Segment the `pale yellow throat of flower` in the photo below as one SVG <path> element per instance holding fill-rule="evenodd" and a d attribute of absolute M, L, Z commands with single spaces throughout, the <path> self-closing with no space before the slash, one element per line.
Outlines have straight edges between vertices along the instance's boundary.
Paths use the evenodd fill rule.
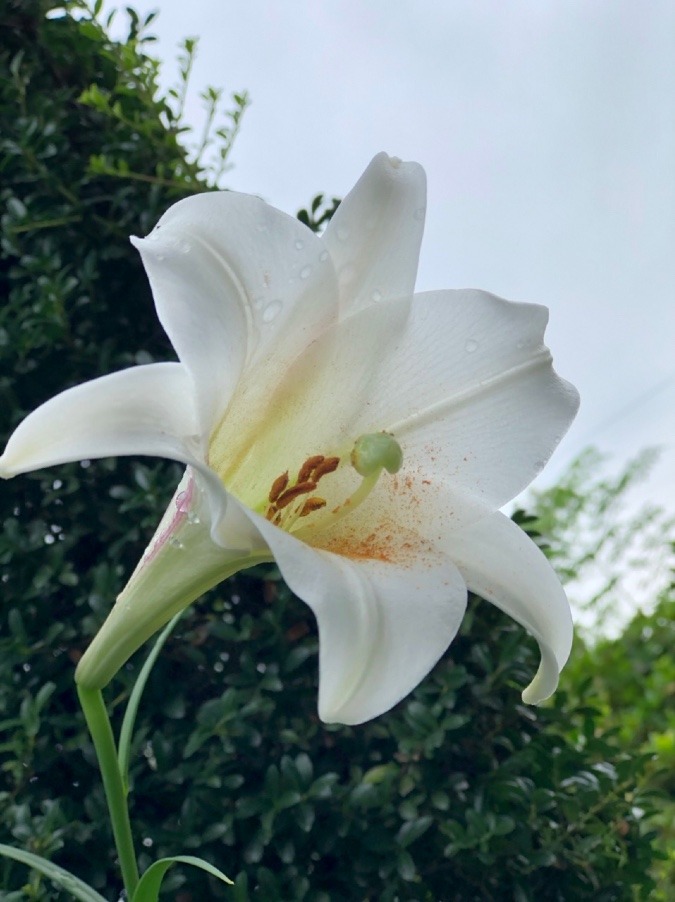
<path fill-rule="evenodd" d="M 308 457 L 292 477 L 288 469 L 274 478 L 266 496 L 261 499 L 241 499 L 276 526 L 311 544 L 323 533 L 363 504 L 377 484 L 384 470 L 391 474 L 398 472 L 404 460 L 400 446 L 390 434 L 382 432 L 360 436 L 347 453 L 332 455 L 315 454 Z M 334 490 L 330 486 L 331 476 L 342 467 L 349 467 L 362 478 L 358 487 L 336 503 Z"/>

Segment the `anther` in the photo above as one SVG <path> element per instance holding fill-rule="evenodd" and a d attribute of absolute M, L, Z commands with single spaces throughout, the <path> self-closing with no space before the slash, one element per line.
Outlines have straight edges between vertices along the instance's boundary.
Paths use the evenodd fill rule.
<path fill-rule="evenodd" d="M 300 511 L 299 516 L 304 517 L 326 506 L 326 500 L 316 496 L 314 496 L 305 501 Z"/>
<path fill-rule="evenodd" d="M 316 483 L 325 475 L 335 471 L 338 467 L 340 463 L 340 457 L 330 457 L 324 459 L 314 470 L 312 479 L 313 478 Z"/>
<path fill-rule="evenodd" d="M 300 483 L 304 482 L 310 479 L 315 470 L 325 459 L 324 455 L 315 455 L 309 457 L 303 464 L 298 473 L 297 482 Z"/>
<path fill-rule="evenodd" d="M 316 482 L 310 481 L 305 481 L 283 492 L 276 500 L 276 508 L 279 510 L 285 507 L 298 497 L 313 491 L 317 488 Z"/>
<path fill-rule="evenodd" d="M 289 479 L 288 471 L 287 471 L 276 478 L 273 483 L 269 493 L 268 499 L 270 503 L 274 503 L 284 491 L 288 485 Z"/>

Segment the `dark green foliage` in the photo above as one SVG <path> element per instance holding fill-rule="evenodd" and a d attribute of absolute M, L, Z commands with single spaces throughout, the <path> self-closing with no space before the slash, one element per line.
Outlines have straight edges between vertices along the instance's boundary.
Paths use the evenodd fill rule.
<path fill-rule="evenodd" d="M 656 847 L 663 856 L 651 869 L 657 884 L 653 899 L 668 902 L 675 896 L 675 658 L 672 651 L 675 646 L 675 584 L 671 584 L 663 592 L 653 613 L 648 615 L 639 612 L 617 640 L 606 640 L 578 655 L 571 665 L 569 678 L 579 693 L 583 693 L 601 712 L 599 721 L 603 729 L 615 729 L 626 751 L 645 753 L 651 757 L 648 786 L 663 798 L 648 826 L 657 831 Z"/>
<path fill-rule="evenodd" d="M 273 568 L 234 578 L 188 612 L 161 655 L 141 707 L 134 748 L 132 814 L 144 868 L 162 854 L 198 853 L 237 879 L 229 890 L 194 871 L 172 870 L 165 897 L 182 901 L 224 898 L 239 900 L 516 900 L 647 899 L 651 840 L 642 830 L 644 757 L 623 752 L 617 733 L 598 731 L 596 713 L 559 693 L 551 709 L 530 709 L 520 705 L 518 689 L 529 681 L 538 663 L 534 643 L 488 604 L 473 602 L 458 641 L 416 693 L 387 716 L 360 728 L 326 727 L 316 717 L 316 639 L 311 614 L 284 586 Z M 125 366 L 173 356 L 155 316 L 140 261 L 126 236 L 146 233 L 171 202 L 205 186 L 177 140 L 181 125 L 168 103 L 155 97 L 156 64 L 146 56 L 137 17 L 128 44 L 113 44 L 91 16 L 44 18 L 52 2 L 0 2 L 0 297 L 0 435 L 3 440 L 25 413 L 62 388 Z M 130 573 L 180 475 L 178 466 L 162 462 L 116 460 L 59 467 L 2 484 L 0 495 L 0 839 L 57 860 L 116 901 L 119 887 L 101 786 L 72 683 L 74 665 Z M 2 900 L 65 898 L 19 865 L 1 861 Z M 117 724 L 140 664 L 136 657 L 106 692 Z M 326 218 L 318 200 L 304 216 L 315 226 Z M 238 97 L 231 118 L 234 131 L 244 102 Z"/>

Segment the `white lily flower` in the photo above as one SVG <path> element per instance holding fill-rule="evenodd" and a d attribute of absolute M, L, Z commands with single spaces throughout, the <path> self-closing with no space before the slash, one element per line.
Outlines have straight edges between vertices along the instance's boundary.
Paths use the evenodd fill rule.
<path fill-rule="evenodd" d="M 0 475 L 6 477 L 66 461 L 115 455 L 157 455 L 187 463 L 186 474 L 148 549 L 78 668 L 77 678 L 85 687 L 102 688 L 129 656 L 173 615 L 231 573 L 261 561 L 275 560 L 287 584 L 315 612 L 320 636 L 319 714 L 325 721 L 357 724 L 381 714 L 410 692 L 442 656 L 458 630 L 466 605 L 467 587 L 506 611 L 538 640 L 542 664 L 522 698 L 535 704 L 552 694 L 571 647 L 572 627 L 568 603 L 557 577 L 537 546 L 498 509 L 524 489 L 543 467 L 576 413 L 578 393 L 555 374 L 543 338 L 548 313 L 544 307 L 510 303 L 479 291 L 439 291 L 413 295 L 425 210 L 425 175 L 421 166 L 378 154 L 321 236 L 254 197 L 231 192 L 205 193 L 171 206 L 147 239 L 131 239 L 143 257 L 159 317 L 181 361 L 134 367 L 69 389 L 39 407 L 17 428 L 0 460 Z"/>

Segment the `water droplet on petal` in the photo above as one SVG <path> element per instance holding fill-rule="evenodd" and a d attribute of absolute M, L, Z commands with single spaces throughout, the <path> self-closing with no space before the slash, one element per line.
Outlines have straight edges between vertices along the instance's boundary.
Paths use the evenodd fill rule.
<path fill-rule="evenodd" d="M 474 339 L 468 339 L 465 344 L 465 352 L 472 353 L 478 349 L 479 343 Z"/>
<path fill-rule="evenodd" d="M 197 514 L 192 511 L 188 513 L 187 519 L 190 524 L 194 525 L 198 525 L 201 521 Z"/>
<path fill-rule="evenodd" d="M 282 309 L 282 302 L 279 300 L 274 300 L 267 305 L 263 311 L 262 318 L 264 322 L 269 323 L 273 321 L 278 315 Z"/>
<path fill-rule="evenodd" d="M 299 275 L 301 279 L 306 279 L 310 276 L 311 272 L 311 266 L 307 265 L 301 269 Z"/>
<path fill-rule="evenodd" d="M 376 289 L 372 291 L 371 296 L 371 300 L 376 303 L 380 301 L 381 301 L 383 296 L 381 291 L 380 291 Z"/>
<path fill-rule="evenodd" d="M 340 241 L 345 241 L 348 239 L 350 232 L 349 228 L 345 226 L 342 226 L 337 229 L 337 236 Z"/>
<path fill-rule="evenodd" d="M 178 550 L 182 550 L 184 547 L 183 543 L 175 536 L 171 536 L 168 541 L 169 545 Z"/>
<path fill-rule="evenodd" d="M 304 242 L 300 239 L 296 239 L 294 243 L 294 245 L 297 250 L 301 250 L 304 246 Z"/>
<path fill-rule="evenodd" d="M 414 215 L 415 220 L 420 221 L 424 221 L 426 211 L 425 207 L 420 207 L 415 210 Z"/>
<path fill-rule="evenodd" d="M 176 498 L 176 506 L 179 512 L 186 512 L 189 508 L 189 500 L 188 492 L 180 492 Z"/>

